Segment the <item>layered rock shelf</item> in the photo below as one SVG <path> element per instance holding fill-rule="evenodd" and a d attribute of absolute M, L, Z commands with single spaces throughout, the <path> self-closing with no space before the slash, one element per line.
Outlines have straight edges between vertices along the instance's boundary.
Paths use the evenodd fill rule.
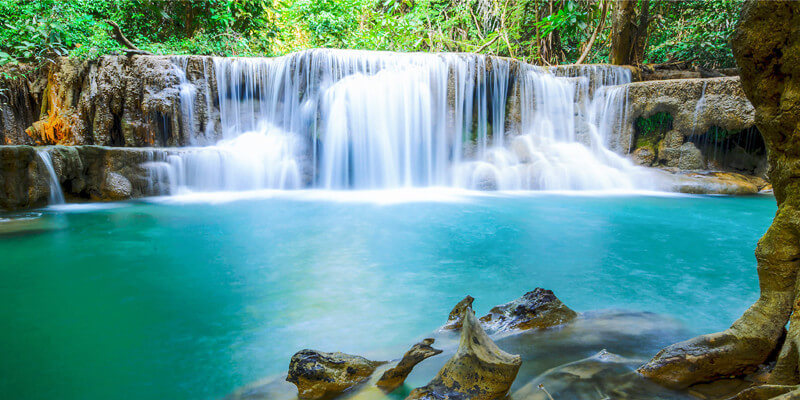
<path fill-rule="evenodd" d="M 197 147 L 220 143 L 229 124 L 237 125 L 236 135 L 252 131 L 267 107 L 285 125 L 316 125 L 322 122 L 321 115 L 304 113 L 309 101 L 282 96 L 289 90 L 298 90 L 298 97 L 319 89 L 305 86 L 314 61 L 354 56 L 320 51 L 295 54 L 274 65 L 260 61 L 221 59 L 202 56 L 106 56 L 92 62 L 63 58 L 48 68 L 35 70 L 28 66 L 5 67 L 11 74 L 0 79 L 0 144 L 0 177 L 2 185 L 0 209 L 11 210 L 44 206 L 50 194 L 48 171 L 33 146 L 64 144 L 45 149 L 51 155 L 54 173 L 68 200 L 112 201 L 168 193 L 186 160 L 167 166 L 169 157 L 196 151 Z M 770 188 L 766 179 L 766 150 L 760 133 L 754 126 L 754 110 L 743 93 L 738 77 L 648 80 L 630 83 L 630 79 L 639 80 L 697 74 L 647 74 L 636 68 L 598 65 L 548 67 L 563 83 L 543 90 L 578 90 L 547 101 L 573 101 L 575 119 L 566 124 L 575 131 L 573 141 L 595 150 L 599 140 L 610 150 L 630 158 L 639 165 L 664 169 L 675 182 L 671 190 L 693 193 L 751 194 Z M 491 118 L 474 109 L 474 118 L 489 122 L 465 144 L 463 158 L 474 157 L 477 148 L 492 141 L 496 114 L 502 113 L 505 153 L 488 152 L 471 166 L 446 166 L 471 173 L 464 183 L 456 179 L 425 183 L 460 185 L 483 190 L 503 189 L 504 179 L 517 177 L 520 182 L 505 189 L 547 189 L 554 177 L 531 183 L 548 165 L 561 165 L 563 159 L 541 161 L 550 157 L 576 158 L 530 140 L 542 128 L 528 121 L 535 116 L 530 109 L 542 107 L 537 90 L 527 86 L 543 84 L 542 80 L 526 81 L 524 77 L 545 71 L 515 60 L 468 55 L 442 55 L 450 59 L 468 60 L 466 69 L 478 83 L 485 84 L 490 78 L 505 85 L 500 102 L 481 94 Z M 186 187 L 214 190 L 246 190 L 254 188 L 238 182 L 208 185 L 233 177 L 248 182 L 259 176 L 271 176 L 266 188 L 306 188 L 326 180 L 318 175 L 323 156 L 318 155 L 324 139 L 315 132 L 298 143 L 292 138 L 255 143 L 247 148 L 274 148 L 244 158 L 274 161 L 268 168 L 257 161 L 240 171 L 231 153 L 216 149 L 193 160 L 223 160 L 188 174 L 203 182 L 192 182 Z M 442 75 L 449 96 L 478 89 L 454 89 L 459 79 L 452 70 Z M 272 91 L 270 102 L 264 101 L 265 77 L 280 77 L 286 86 Z M 591 99 L 615 102 L 624 99 L 621 107 L 586 107 Z M 564 181 L 598 181 L 581 176 L 559 176 Z M 598 110 L 619 120 L 596 122 Z M 449 168 L 419 172 L 431 176 Z M 600 127 L 610 136 L 597 140 Z M 594 96 L 603 89 L 614 95 Z M 448 96 L 445 102 L 451 106 L 456 99 Z M 579 166 L 568 173 L 581 175 Z M 282 71 L 264 74 L 269 67 Z M 438 136 L 454 134 L 451 128 Z M 619 168 L 617 160 L 608 166 Z M 326 183 L 335 187 L 338 180 Z M 262 170 L 248 171 L 253 166 Z"/>
<path fill-rule="evenodd" d="M 47 168 L 41 158 L 37 156 L 37 151 L 45 151 L 50 154 L 55 175 L 68 200 L 81 201 L 109 201 L 122 200 L 166 193 L 167 189 L 153 179 L 152 171 L 147 168 L 148 164 L 158 160 L 164 160 L 168 155 L 183 151 L 179 149 L 118 148 L 96 146 L 55 146 L 44 148 L 38 148 L 30 146 L 0 146 L 0 209 L 12 210 L 45 206 L 50 196 L 50 177 Z"/>

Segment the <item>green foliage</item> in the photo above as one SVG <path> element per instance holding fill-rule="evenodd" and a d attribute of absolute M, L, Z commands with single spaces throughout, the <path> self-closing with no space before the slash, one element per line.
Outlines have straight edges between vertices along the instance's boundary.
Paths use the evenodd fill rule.
<path fill-rule="evenodd" d="M 712 126 L 704 135 L 710 140 L 714 142 L 721 142 L 727 139 L 740 133 L 742 130 L 727 130 L 717 126 Z"/>
<path fill-rule="evenodd" d="M 121 46 L 114 38 L 108 20 L 116 22 L 128 39 L 145 51 L 167 54 L 268 55 L 273 38 L 277 35 L 274 12 L 271 0 L 215 0 L 193 1 L 169 0 L 0 0 L 0 21 L 4 21 L 0 31 L 0 64 L 13 63 L 20 61 L 44 61 L 68 54 L 75 57 L 92 58 L 121 51 Z"/>
<path fill-rule="evenodd" d="M 602 2 L 587 0 L 195 0 L 0 0 L 0 64 L 33 61 L 42 63 L 62 55 L 91 59 L 106 54 L 121 53 L 124 49 L 114 38 L 107 20 L 117 23 L 126 37 L 141 49 L 159 54 L 199 54 L 229 56 L 277 55 L 314 47 L 328 47 L 379 50 L 476 52 L 517 58 L 539 64 L 571 63 L 578 58 L 592 33 L 599 24 L 603 26 L 585 62 L 606 62 L 610 48 L 612 9 L 601 22 Z M 734 65 L 727 41 L 738 17 L 739 1 L 692 1 L 651 1 L 647 61 L 693 60 L 705 66 L 720 67 Z"/>
<path fill-rule="evenodd" d="M 587 27 L 587 21 L 588 11 L 579 8 L 574 1 L 568 1 L 565 8 L 559 10 L 554 14 L 549 15 L 543 18 L 535 25 L 541 29 L 541 35 L 548 35 L 557 30 L 562 37 L 580 37 Z"/>
<path fill-rule="evenodd" d="M 670 113 L 664 112 L 659 112 L 648 118 L 638 117 L 635 122 L 635 131 L 637 140 L 636 147 L 655 146 L 673 126 L 673 117 Z"/>
<path fill-rule="evenodd" d="M 650 27 L 650 36 L 647 62 L 658 63 L 676 60 L 693 62 L 708 68 L 733 67 L 735 63 L 728 41 L 734 30 L 743 4 L 743 0 L 688 0 L 690 1 L 673 2 L 665 1 L 657 2 L 651 14 L 655 17 Z"/>

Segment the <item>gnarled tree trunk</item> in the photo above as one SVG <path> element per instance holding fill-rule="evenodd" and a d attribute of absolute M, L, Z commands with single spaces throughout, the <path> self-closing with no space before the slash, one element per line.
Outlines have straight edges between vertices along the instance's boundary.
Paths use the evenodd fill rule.
<path fill-rule="evenodd" d="M 660 383 L 675 387 L 686 387 L 693 384 L 750 372 L 777 352 L 778 359 L 768 381 L 775 385 L 800 385 L 800 282 L 798 278 L 800 261 L 800 1 L 750 1 L 745 5 L 739 25 L 732 41 L 734 54 L 741 72 L 741 79 L 744 90 L 756 110 L 756 123 L 769 149 L 770 175 L 778 206 L 774 221 L 756 247 L 756 255 L 761 293 L 760 298 L 726 331 L 702 336 L 668 347 L 639 369 L 640 373 Z M 784 334 L 787 321 L 789 325 L 788 333 Z"/>

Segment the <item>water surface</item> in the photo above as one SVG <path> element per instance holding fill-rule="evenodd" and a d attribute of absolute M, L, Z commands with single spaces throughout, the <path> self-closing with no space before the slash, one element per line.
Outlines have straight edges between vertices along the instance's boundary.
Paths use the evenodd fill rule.
<path fill-rule="evenodd" d="M 580 312 L 611 309 L 650 312 L 679 326 L 664 334 L 652 334 L 641 344 L 628 344 L 629 356 L 646 356 L 671 341 L 726 328 L 758 295 L 753 247 L 771 222 L 776 206 L 772 197 L 571 196 L 554 194 L 466 195 L 462 192 L 426 190 L 415 192 L 262 192 L 231 201 L 224 195 L 170 198 L 96 206 L 69 206 L 26 215 L 28 219 L 0 219 L 0 320 L 5 322 L 0 334 L 0 392 L 4 398 L 59 399 L 216 399 L 247 383 L 286 371 L 291 354 L 303 348 L 350 352 L 378 359 L 398 358 L 411 344 L 442 326 L 452 306 L 467 294 L 472 295 L 479 315 L 538 286 L 552 289 L 566 304 Z M 612 344 L 572 337 L 586 356 Z M 529 356 L 522 369 L 537 374 L 555 362 Z M 412 374 L 411 384 L 422 384 L 431 377 Z"/>

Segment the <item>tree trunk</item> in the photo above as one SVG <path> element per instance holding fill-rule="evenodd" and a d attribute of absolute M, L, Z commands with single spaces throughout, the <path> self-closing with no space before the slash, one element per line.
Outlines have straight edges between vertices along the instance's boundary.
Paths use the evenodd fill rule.
<path fill-rule="evenodd" d="M 775 385 L 800 385 L 800 282 L 797 277 L 800 266 L 800 58 L 800 30 L 800 1 L 751 1 L 745 4 L 740 23 L 732 40 L 733 51 L 740 69 L 743 89 L 756 110 L 755 120 L 769 150 L 770 174 L 778 207 L 774 221 L 757 246 L 756 255 L 761 293 L 760 298 L 727 331 L 702 336 L 667 347 L 638 370 L 643 375 L 667 386 L 683 387 L 724 377 L 746 374 L 777 353 L 777 362 L 770 375 L 769 383 Z M 788 332 L 784 336 L 786 322 L 790 323 Z"/>
<path fill-rule="evenodd" d="M 615 3 L 612 16 L 612 43 L 610 57 L 610 64 L 623 65 L 630 64 L 629 60 L 633 45 L 633 37 L 635 29 L 635 8 L 636 0 L 620 0 Z"/>
<path fill-rule="evenodd" d="M 618 0 L 614 6 L 612 21 L 612 43 L 609 63 L 617 65 L 639 65 L 644 58 L 644 52 L 646 45 L 646 34 L 649 23 L 649 0 L 642 0 L 641 5 L 641 10 L 638 16 L 639 20 L 637 24 L 636 0 Z"/>

